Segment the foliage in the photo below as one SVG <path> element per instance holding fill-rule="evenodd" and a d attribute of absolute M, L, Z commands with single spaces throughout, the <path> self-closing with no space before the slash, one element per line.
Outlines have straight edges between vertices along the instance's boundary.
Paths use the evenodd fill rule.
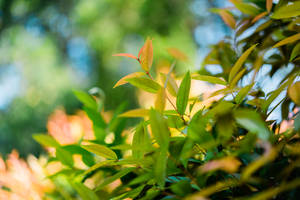
<path fill-rule="evenodd" d="M 126 111 L 123 104 L 109 117 L 105 117 L 102 99 L 97 96 L 75 91 L 75 95 L 82 102 L 84 111 L 91 121 L 94 138 L 86 137 L 85 133 L 68 143 L 62 143 L 57 138 L 47 135 L 35 135 L 34 138 L 44 146 L 49 148 L 50 156 L 48 163 L 56 162 L 61 164 L 61 169 L 48 176 L 57 186 L 56 193 L 48 194 L 49 199 L 62 196 L 66 199 L 78 198 L 89 199 L 227 199 L 295 199 L 299 196 L 300 178 L 299 163 L 300 159 L 299 146 L 299 90 L 299 56 L 297 40 L 299 40 L 299 5 L 297 1 L 280 1 L 276 4 L 271 1 L 251 1 L 243 2 L 236 0 L 230 0 L 239 11 L 238 16 L 233 16 L 229 9 L 216 10 L 230 27 L 235 29 L 234 43 L 223 41 L 213 47 L 205 60 L 204 67 L 198 72 L 187 72 L 182 76 L 179 86 L 173 74 L 175 63 L 169 67 L 169 72 L 163 75 L 151 71 L 153 56 L 152 40 L 148 37 L 138 56 L 122 53 L 115 56 L 126 56 L 135 60 L 140 64 L 142 73 L 131 74 L 117 83 L 116 88 L 128 83 L 155 96 L 154 107 Z M 265 65 L 271 66 L 270 76 L 288 65 L 292 68 L 283 78 L 275 90 L 265 95 L 256 78 Z M 192 89 L 196 80 L 221 85 L 221 89 L 211 92 L 208 97 L 194 96 Z M 130 131 L 125 129 L 126 118 L 143 117 L 143 119 Z M 168 52 L 180 62 L 184 62 L 184 53 L 175 50 Z M 269 120 L 269 115 L 281 106 L 281 119 Z M 216 64 L 221 66 L 222 72 L 215 75 L 206 70 Z M 81 165 L 76 164 L 74 155 L 80 155 Z M 275 102 L 281 94 L 285 95 L 278 103 Z M 243 49 L 241 54 L 236 53 L 239 49 Z"/>

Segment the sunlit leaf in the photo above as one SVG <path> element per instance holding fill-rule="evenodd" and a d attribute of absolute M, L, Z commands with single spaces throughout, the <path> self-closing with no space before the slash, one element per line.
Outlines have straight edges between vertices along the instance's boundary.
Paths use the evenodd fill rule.
<path fill-rule="evenodd" d="M 99 191 L 101 189 L 105 186 L 122 177 L 133 171 L 136 168 L 132 167 L 130 168 L 126 168 L 121 170 L 117 173 L 112 176 L 105 179 L 101 184 L 96 187 L 95 191 Z"/>
<path fill-rule="evenodd" d="M 53 147 L 57 148 L 61 146 L 60 145 L 54 138 L 49 135 L 43 134 L 33 134 L 33 136 L 32 136 L 34 140 L 38 142 L 40 144 L 47 147 Z"/>
<path fill-rule="evenodd" d="M 286 4 L 278 8 L 271 17 L 275 19 L 281 19 L 286 18 L 295 17 L 300 15 L 300 3 L 299 1 L 295 1 L 295 2 L 288 4 Z"/>
<path fill-rule="evenodd" d="M 170 133 L 168 128 L 167 123 L 162 114 L 157 111 L 153 109 L 151 109 L 150 112 L 150 124 L 152 132 L 153 135 L 157 142 L 160 146 L 162 148 L 168 148 L 168 146 L 170 138 Z"/>
<path fill-rule="evenodd" d="M 296 34 L 292 36 L 286 38 L 277 43 L 272 47 L 275 48 L 291 43 L 292 43 L 298 40 L 300 40 L 300 33 L 299 33 L 297 34 Z"/>
<path fill-rule="evenodd" d="M 166 97 L 165 88 L 161 87 L 158 92 L 156 96 L 155 105 L 155 109 L 156 109 L 161 112 L 163 112 L 165 108 L 166 102 Z"/>
<path fill-rule="evenodd" d="M 227 26 L 228 25 L 230 28 L 235 29 L 236 27 L 236 22 L 232 14 L 230 13 L 228 12 L 230 11 L 225 10 L 221 10 L 219 13 L 219 14 Z"/>
<path fill-rule="evenodd" d="M 188 103 L 189 93 L 190 93 L 191 79 L 190 74 L 191 73 L 187 72 L 184 77 L 180 85 L 177 96 L 176 105 L 178 112 L 182 115 L 184 114 Z"/>
<path fill-rule="evenodd" d="M 195 74 L 196 75 L 192 75 L 192 79 L 194 79 L 204 81 L 215 84 L 226 85 L 227 85 L 227 82 L 221 78 L 216 77 L 212 76 L 203 75 Z"/>
<path fill-rule="evenodd" d="M 130 78 L 125 80 L 127 81 L 134 86 L 135 86 L 146 91 L 152 93 L 157 93 L 161 86 L 156 82 L 148 78 L 138 77 L 133 77 L 135 78 Z"/>
<path fill-rule="evenodd" d="M 272 10 L 273 2 L 273 0 L 266 0 L 266 6 L 268 13 Z"/>
<path fill-rule="evenodd" d="M 86 150 L 95 154 L 102 157 L 110 159 L 117 160 L 118 158 L 115 152 L 110 149 L 107 147 L 103 145 L 95 144 L 91 144 L 89 145 L 82 145 L 82 148 L 86 149 Z"/>
<path fill-rule="evenodd" d="M 141 50 L 139 57 L 140 57 L 141 66 L 146 72 L 150 72 L 149 71 L 152 65 L 153 59 L 153 53 L 152 40 L 148 38 L 147 39 L 144 45 Z"/>
<path fill-rule="evenodd" d="M 295 82 L 293 85 L 292 85 L 288 87 L 288 94 L 290 98 L 291 98 L 293 102 L 300 106 L 300 81 Z"/>
<path fill-rule="evenodd" d="M 139 77 L 145 75 L 145 73 L 141 72 L 135 72 L 130 74 L 129 74 L 120 79 L 114 86 L 113 88 L 115 88 L 121 85 L 123 85 L 129 82 L 125 79 L 136 77 Z"/>
<path fill-rule="evenodd" d="M 232 68 L 229 75 L 229 82 L 231 82 L 235 76 L 239 71 L 246 60 L 250 54 L 254 49 L 257 45 L 256 43 L 255 45 L 253 45 L 242 54 L 241 56 L 236 62 Z"/>
<path fill-rule="evenodd" d="M 178 49 L 176 48 L 168 48 L 167 51 L 168 49 L 168 53 L 176 59 L 178 60 L 185 61 L 185 62 L 188 61 L 188 57 L 182 52 Z"/>
<path fill-rule="evenodd" d="M 118 53 L 120 54 L 115 54 L 112 56 L 119 56 L 132 58 L 137 60 L 137 57 L 131 54 L 125 53 Z"/>
<path fill-rule="evenodd" d="M 130 110 L 126 112 L 121 114 L 121 115 L 118 116 L 120 117 L 145 117 L 149 116 L 149 110 L 147 109 L 133 109 L 135 110 Z"/>

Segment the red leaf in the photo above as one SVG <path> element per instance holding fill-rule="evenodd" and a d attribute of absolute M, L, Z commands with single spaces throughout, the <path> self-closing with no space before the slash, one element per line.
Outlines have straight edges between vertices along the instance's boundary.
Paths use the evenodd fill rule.
<path fill-rule="evenodd" d="M 139 59 L 135 56 L 131 54 L 125 53 L 118 53 L 120 54 L 115 54 L 112 56 L 120 56 L 132 58 L 137 60 Z"/>

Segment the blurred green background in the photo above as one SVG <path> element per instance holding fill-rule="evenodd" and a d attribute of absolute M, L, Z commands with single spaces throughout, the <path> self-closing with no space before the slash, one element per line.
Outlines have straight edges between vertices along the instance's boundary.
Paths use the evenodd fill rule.
<path fill-rule="evenodd" d="M 107 99 L 105 106 L 107 110 L 115 109 L 122 101 L 127 100 L 129 108 L 137 107 L 133 88 L 128 86 L 112 89 L 115 82 L 121 77 L 131 72 L 138 71 L 140 66 L 132 59 L 112 57 L 111 54 L 125 52 L 137 55 L 139 50 L 148 35 L 153 39 L 155 62 L 157 57 L 169 59 L 166 48 L 177 47 L 191 58 L 190 64 L 182 66 L 199 70 L 202 60 L 208 52 L 209 45 L 216 43 L 231 32 L 222 22 L 220 17 L 209 12 L 209 8 L 226 6 L 227 1 L 219 0 L 67 0 L 0 0 L 0 152 L 4 156 L 13 149 L 17 149 L 23 157 L 32 152 L 35 156 L 41 152 L 41 147 L 32 139 L 31 134 L 45 132 L 48 117 L 56 108 L 64 107 L 70 115 L 80 108 L 80 104 L 72 94 L 72 89 L 80 89 L 87 90 L 94 87 L 99 87 L 104 91 Z"/>

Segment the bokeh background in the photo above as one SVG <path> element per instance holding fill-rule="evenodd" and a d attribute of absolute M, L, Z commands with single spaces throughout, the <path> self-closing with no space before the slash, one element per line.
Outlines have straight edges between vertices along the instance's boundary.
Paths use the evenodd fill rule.
<path fill-rule="evenodd" d="M 129 86 L 113 89 L 113 85 L 120 77 L 132 72 L 139 70 L 139 66 L 134 60 L 111 56 L 115 53 L 125 52 L 137 55 L 139 50 L 147 36 L 153 37 L 154 53 L 156 65 L 164 62 L 164 58 L 169 59 L 166 49 L 170 47 L 176 47 L 189 56 L 190 63 L 178 67 L 176 73 L 181 74 L 180 69 L 189 68 L 199 70 L 203 59 L 208 52 L 209 46 L 218 42 L 226 36 L 230 36 L 231 32 L 218 15 L 209 12 L 209 8 L 230 6 L 227 1 L 221 0 L 67 0 L 0 0 L 0 154 L 5 155 L 16 148 L 23 157 L 30 153 L 37 155 L 41 153 L 41 147 L 32 139 L 31 134 L 48 132 L 46 125 L 50 114 L 57 108 L 64 108 L 69 115 L 75 113 L 81 106 L 74 96 L 71 90 L 80 89 L 87 91 L 94 87 L 101 88 L 106 95 L 105 109 L 112 110 L 126 100 L 129 109 L 137 106 L 133 88 Z M 214 70 L 218 70 L 217 66 Z"/>

